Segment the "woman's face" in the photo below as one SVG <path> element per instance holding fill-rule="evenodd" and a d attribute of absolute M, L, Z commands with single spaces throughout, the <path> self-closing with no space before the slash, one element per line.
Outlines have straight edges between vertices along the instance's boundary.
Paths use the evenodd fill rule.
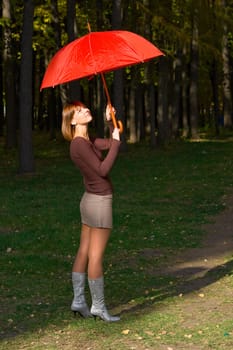
<path fill-rule="evenodd" d="M 92 122 L 92 116 L 90 111 L 87 107 L 83 106 L 77 106 L 72 120 L 72 124 L 78 124 L 83 125 L 88 124 L 91 120 Z"/>

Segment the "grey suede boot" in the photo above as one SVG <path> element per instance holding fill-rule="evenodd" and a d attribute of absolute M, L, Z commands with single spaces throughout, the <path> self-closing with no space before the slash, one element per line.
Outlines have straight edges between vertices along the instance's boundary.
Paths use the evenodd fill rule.
<path fill-rule="evenodd" d="M 75 316 L 78 311 L 78 314 L 84 318 L 92 317 L 92 316 L 88 307 L 86 303 L 84 291 L 85 287 L 85 283 L 86 275 L 85 273 L 73 272 L 72 273 L 72 281 L 74 294 L 74 298 L 72 302 L 71 309 L 74 313 Z"/>
<path fill-rule="evenodd" d="M 112 316 L 109 314 L 107 309 L 105 305 L 104 296 L 104 280 L 103 276 L 97 279 L 88 279 L 89 286 L 92 298 L 92 306 L 90 311 L 92 315 L 96 318 L 96 317 L 100 317 L 103 320 L 109 322 L 115 322 L 120 320 L 120 317 L 116 316 Z"/>

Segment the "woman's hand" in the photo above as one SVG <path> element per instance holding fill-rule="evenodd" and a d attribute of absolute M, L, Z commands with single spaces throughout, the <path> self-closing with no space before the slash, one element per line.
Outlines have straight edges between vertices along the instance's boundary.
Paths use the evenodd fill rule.
<path fill-rule="evenodd" d="M 118 128 L 114 128 L 112 135 L 112 138 L 116 140 L 120 141 L 120 130 Z"/>
<path fill-rule="evenodd" d="M 111 113 L 111 109 L 114 114 L 115 116 L 116 112 L 116 111 L 114 107 L 109 104 L 106 106 L 106 117 L 107 121 L 110 121 L 112 118 Z"/>

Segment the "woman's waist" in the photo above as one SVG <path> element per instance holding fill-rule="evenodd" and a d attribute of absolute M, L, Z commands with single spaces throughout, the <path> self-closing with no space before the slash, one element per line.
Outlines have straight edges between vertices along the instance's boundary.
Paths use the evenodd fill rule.
<path fill-rule="evenodd" d="M 84 184 L 86 192 L 98 195 L 111 195 L 113 192 L 113 188 L 111 183 L 109 179 L 104 180 L 104 179 L 99 180 L 101 181 L 93 181 L 95 182 L 84 180 Z"/>

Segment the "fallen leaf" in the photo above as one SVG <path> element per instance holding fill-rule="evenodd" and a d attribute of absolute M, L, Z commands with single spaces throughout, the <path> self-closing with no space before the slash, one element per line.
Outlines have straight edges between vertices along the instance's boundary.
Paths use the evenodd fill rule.
<path fill-rule="evenodd" d="M 125 330 L 124 331 L 123 329 L 122 334 L 127 335 L 129 334 L 130 330 L 128 329 Z"/>
<path fill-rule="evenodd" d="M 145 334 L 150 335 L 148 336 L 153 336 L 155 334 L 151 331 L 145 331 Z"/>

